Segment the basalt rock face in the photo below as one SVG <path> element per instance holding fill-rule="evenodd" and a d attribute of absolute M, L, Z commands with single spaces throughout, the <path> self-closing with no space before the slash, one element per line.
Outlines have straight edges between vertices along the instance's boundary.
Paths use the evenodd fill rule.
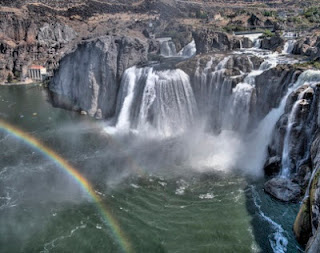
<path fill-rule="evenodd" d="M 27 16 L 27 17 L 20 16 L 13 13 L 0 14 L 0 82 L 5 80 L 9 74 L 19 79 L 23 79 L 26 77 L 28 66 L 34 63 L 43 65 L 47 68 L 49 72 L 56 68 L 58 62 L 66 49 L 66 46 L 74 40 L 76 36 L 76 34 L 74 30 L 66 25 L 57 22 L 53 20 L 51 24 L 38 22 L 37 23 Z"/>
<path fill-rule="evenodd" d="M 123 73 L 127 68 L 147 60 L 148 46 L 144 41 L 137 39 L 125 37 L 105 36 L 97 39 L 83 42 L 78 45 L 76 49 L 61 60 L 59 69 L 55 75 L 50 85 L 50 90 L 52 91 L 55 105 L 88 112 L 89 116 L 95 116 L 98 118 L 103 118 L 111 116 L 114 112 L 118 89 L 118 84 Z"/>
<path fill-rule="evenodd" d="M 264 49 L 268 50 L 281 52 L 285 44 L 285 43 L 284 39 L 279 36 L 276 35 L 269 38 L 266 38 L 262 39 L 261 44 L 261 48 Z"/>
<path fill-rule="evenodd" d="M 271 109 L 279 106 L 281 100 L 285 94 L 290 84 L 296 81 L 298 77 L 302 72 L 298 70 L 289 65 L 279 65 L 274 68 L 272 68 L 264 72 L 260 75 L 256 77 L 256 95 L 257 99 L 256 108 L 256 115 L 252 115 L 258 120 L 261 120 Z M 265 103 L 266 100 L 269 103 Z"/>
<path fill-rule="evenodd" d="M 200 30 L 193 32 L 193 37 L 195 41 L 196 45 L 197 53 L 205 53 L 221 51 L 227 51 L 232 49 L 233 47 L 233 43 L 231 38 L 228 34 L 220 32 L 218 32 L 208 29 L 204 29 L 206 30 Z"/>

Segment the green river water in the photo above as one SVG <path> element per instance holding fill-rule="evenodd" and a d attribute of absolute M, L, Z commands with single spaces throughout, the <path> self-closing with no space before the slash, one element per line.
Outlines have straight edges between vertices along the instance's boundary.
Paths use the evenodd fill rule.
<path fill-rule="evenodd" d="M 31 86 L 0 86 L 0 118 L 25 131 L 58 153 L 87 178 L 117 221 L 133 252 L 238 252 L 300 252 L 292 232 L 292 227 L 299 204 L 283 204 L 272 199 L 262 191 L 263 180 L 249 179 L 235 173 L 213 172 L 190 169 L 174 151 L 179 148 L 179 140 L 169 140 L 147 139 L 131 135 L 109 137 L 103 130 L 104 122 L 94 120 L 76 113 L 52 107 L 44 87 Z M 94 203 L 75 180 L 40 152 L 1 129 L 0 137 L 0 252 L 123 252 L 119 242 L 101 216 Z"/>

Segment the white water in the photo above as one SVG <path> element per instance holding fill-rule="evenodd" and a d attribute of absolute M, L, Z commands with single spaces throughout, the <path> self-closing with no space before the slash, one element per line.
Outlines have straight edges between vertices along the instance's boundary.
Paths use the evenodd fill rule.
<path fill-rule="evenodd" d="M 121 129 L 129 129 L 130 127 L 130 109 L 132 105 L 134 97 L 134 92 L 137 82 L 140 78 L 142 73 L 142 69 L 138 69 L 135 67 L 133 67 L 126 70 L 122 79 L 121 84 L 121 89 L 119 93 L 119 101 L 123 101 L 122 108 L 119 114 L 116 125 L 116 128 Z"/>
<path fill-rule="evenodd" d="M 160 43 L 160 55 L 164 56 L 165 57 L 178 57 L 189 58 L 195 55 L 196 53 L 196 45 L 194 40 L 193 40 L 179 51 L 180 52 L 177 52 L 176 47 L 174 43 L 171 39 L 172 38 L 163 38 L 158 40 Z"/>
<path fill-rule="evenodd" d="M 268 223 L 274 231 L 274 233 L 269 236 L 269 241 L 274 253 L 283 253 L 287 252 L 288 239 L 285 235 L 286 233 L 285 231 L 280 224 L 277 223 L 269 217 L 262 211 L 261 204 L 261 200 L 257 191 L 256 191 L 254 186 L 251 186 L 252 195 L 254 203 L 257 208 L 260 217 Z"/>
<path fill-rule="evenodd" d="M 291 110 L 290 114 L 289 115 L 287 127 L 284 141 L 284 145 L 282 155 L 282 161 L 281 176 L 288 178 L 290 177 L 291 173 L 291 163 L 290 159 L 291 143 L 292 143 L 291 138 L 291 134 L 292 128 L 294 125 L 296 121 L 297 109 L 299 108 L 299 104 L 302 100 L 304 93 L 303 91 L 302 93 L 300 93 L 298 98 Z M 288 91 L 287 95 L 283 98 L 284 103 L 283 108 L 288 97 L 290 93 L 294 91 L 303 85 L 311 85 L 320 82 L 320 71 L 311 70 L 307 70 L 301 74 L 297 81 Z"/>
<path fill-rule="evenodd" d="M 282 49 L 282 54 L 291 54 L 294 48 L 294 46 L 296 42 L 296 40 L 288 40 L 285 44 L 283 50 Z"/>
<path fill-rule="evenodd" d="M 119 131 L 137 130 L 141 132 L 153 132 L 158 133 L 164 136 L 169 136 L 178 134 L 182 132 L 194 122 L 194 115 L 197 110 L 196 104 L 188 75 L 181 70 L 177 69 L 173 70 L 156 71 L 152 67 L 140 68 L 133 67 L 125 71 L 118 98 L 117 111 L 117 121 L 115 128 Z"/>
<path fill-rule="evenodd" d="M 177 55 L 175 44 L 174 45 L 173 41 L 169 40 L 168 41 L 164 41 L 160 43 L 160 54 L 165 57 L 172 57 Z"/>
<path fill-rule="evenodd" d="M 196 45 L 194 40 L 191 41 L 191 42 L 178 52 L 178 56 L 185 57 L 185 58 L 189 58 L 195 55 L 196 53 Z"/>

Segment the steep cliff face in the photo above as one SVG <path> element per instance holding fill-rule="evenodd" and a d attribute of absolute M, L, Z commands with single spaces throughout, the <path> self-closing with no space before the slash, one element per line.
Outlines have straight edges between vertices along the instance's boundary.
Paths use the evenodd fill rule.
<path fill-rule="evenodd" d="M 50 23 L 33 21 L 33 19 L 20 13 L 10 12 L 0 12 L 0 82 L 5 81 L 8 75 L 10 74 L 18 79 L 24 79 L 26 76 L 28 66 L 33 63 L 43 65 L 50 71 L 56 68 L 58 62 L 66 49 L 66 46 L 76 38 L 76 32 L 70 27 L 54 20 Z"/>
<path fill-rule="evenodd" d="M 138 39 L 124 37 L 106 36 L 97 39 L 83 42 L 77 46 L 74 52 L 67 55 L 61 60 L 59 69 L 55 75 L 50 85 L 50 89 L 54 94 L 54 101 L 57 106 L 61 106 L 68 107 L 75 110 L 82 110 L 87 112 L 90 116 L 94 116 L 98 118 L 103 118 L 111 116 L 114 113 L 119 81 L 125 69 L 147 60 L 148 47 L 146 43 Z"/>

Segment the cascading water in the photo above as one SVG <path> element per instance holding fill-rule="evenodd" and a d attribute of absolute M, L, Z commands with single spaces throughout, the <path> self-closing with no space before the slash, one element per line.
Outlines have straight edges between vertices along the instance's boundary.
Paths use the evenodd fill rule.
<path fill-rule="evenodd" d="M 288 40 L 285 44 L 283 50 L 282 49 L 282 54 L 291 54 L 294 48 L 294 46 L 296 42 L 296 40 Z"/>
<path fill-rule="evenodd" d="M 178 134 L 193 123 L 195 113 L 197 109 L 193 93 L 188 75 L 181 70 L 177 69 L 173 70 L 156 70 L 152 67 L 140 68 L 133 67 L 126 71 L 122 80 L 118 99 L 117 110 L 117 119 L 116 128 L 123 130 L 135 129 L 141 131 L 153 130 L 162 135 L 167 136 L 174 134 Z"/>
<path fill-rule="evenodd" d="M 304 90 L 306 91 L 300 93 L 296 101 L 293 106 L 289 115 L 288 120 L 284 141 L 282 155 L 282 161 L 281 176 L 284 177 L 289 178 L 291 175 L 292 162 L 290 157 L 292 146 L 292 130 L 294 126 L 298 120 L 297 119 L 300 104 L 304 102 L 303 97 L 305 93 L 308 89 Z M 320 82 L 320 71 L 311 70 L 307 70 L 301 74 L 299 78 L 295 84 L 289 89 L 287 95 L 283 99 L 281 103 L 284 107 L 286 103 L 288 97 L 290 93 L 294 91 L 303 85 L 310 85 L 315 84 Z"/>
<path fill-rule="evenodd" d="M 193 40 L 179 51 L 180 52 L 177 52 L 176 47 L 174 43 L 171 39 L 172 38 L 161 38 L 157 40 L 160 42 L 160 55 L 161 55 L 165 57 L 178 57 L 189 58 L 195 55 L 196 53 L 196 48 L 195 41 Z"/>
<path fill-rule="evenodd" d="M 160 45 L 160 54 L 165 57 L 172 57 L 177 55 L 176 48 L 175 44 L 174 43 L 171 39 L 172 38 L 167 38 L 169 39 L 159 39 Z"/>
<path fill-rule="evenodd" d="M 194 40 L 193 40 L 188 44 L 183 48 L 183 49 L 178 52 L 178 56 L 184 57 L 185 58 L 189 58 L 195 55 L 196 53 L 196 45 Z"/>

